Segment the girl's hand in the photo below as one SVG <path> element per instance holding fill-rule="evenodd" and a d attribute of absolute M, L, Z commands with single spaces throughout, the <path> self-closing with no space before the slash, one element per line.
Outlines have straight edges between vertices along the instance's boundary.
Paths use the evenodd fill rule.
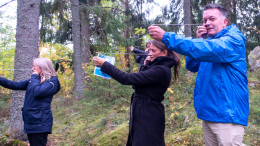
<path fill-rule="evenodd" d="M 94 64 L 97 66 L 102 66 L 105 61 L 103 58 L 97 57 L 93 57 Z"/>
<path fill-rule="evenodd" d="M 147 56 L 144 62 L 144 66 L 145 65 L 150 62 L 151 62 L 151 57 L 149 56 Z"/>
<path fill-rule="evenodd" d="M 133 45 L 132 47 L 131 45 L 130 50 L 133 51 L 134 49 Z"/>
<path fill-rule="evenodd" d="M 36 74 L 39 75 L 36 70 L 33 70 L 32 74 Z"/>

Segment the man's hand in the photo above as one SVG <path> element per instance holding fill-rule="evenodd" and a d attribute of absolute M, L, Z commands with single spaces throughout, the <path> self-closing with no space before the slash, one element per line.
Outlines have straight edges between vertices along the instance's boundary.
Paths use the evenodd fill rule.
<path fill-rule="evenodd" d="M 149 28 L 148 26 L 149 34 L 153 39 L 154 39 L 161 42 L 163 38 L 165 31 L 161 28 L 157 26 L 150 26 Z"/>
<path fill-rule="evenodd" d="M 97 57 L 93 57 L 94 64 L 97 66 L 102 66 L 105 61 L 103 58 Z"/>
<path fill-rule="evenodd" d="M 197 38 L 202 38 L 206 39 L 207 37 L 207 26 L 206 28 L 203 24 L 203 26 L 199 26 L 197 30 Z"/>

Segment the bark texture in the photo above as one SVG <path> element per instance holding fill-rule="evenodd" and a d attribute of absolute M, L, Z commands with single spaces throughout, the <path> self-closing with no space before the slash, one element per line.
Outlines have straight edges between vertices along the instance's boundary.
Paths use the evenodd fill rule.
<path fill-rule="evenodd" d="M 126 55 L 125 53 L 125 59 L 126 63 L 125 66 L 126 68 L 130 68 L 130 60 L 129 55 L 130 49 L 127 45 L 127 47 L 125 47 L 126 53 L 125 51 Z M 129 10 L 129 4 L 128 0 L 125 0 L 125 18 L 126 16 L 125 22 L 128 23 L 128 14 L 127 14 Z M 129 39 L 129 29 L 127 26 L 124 31 L 125 38 L 128 39 Z M 127 71 L 130 72 L 130 70 Z"/>
<path fill-rule="evenodd" d="M 84 89 L 82 64 L 81 52 L 80 43 L 81 39 L 80 38 L 80 24 L 79 5 L 79 0 L 71 0 L 71 4 L 72 20 L 72 34 L 73 46 L 74 54 L 73 52 L 74 68 L 74 92 L 73 94 L 74 98 L 79 99 L 83 97 Z"/>
<path fill-rule="evenodd" d="M 236 0 L 232 0 L 232 17 L 231 17 L 232 19 L 232 23 L 237 24 L 237 20 L 236 15 L 237 17 L 236 10 Z"/>
<path fill-rule="evenodd" d="M 184 24 L 190 24 L 192 23 L 191 14 L 191 1 L 189 0 L 184 0 L 183 11 L 184 9 Z M 185 25 L 185 27 L 184 31 L 185 37 L 191 37 L 192 33 L 191 29 L 191 25 Z"/>
<path fill-rule="evenodd" d="M 228 27 L 231 23 L 231 9 L 230 11 L 231 5 L 230 0 L 225 0 L 225 7 L 227 11 Z"/>
<path fill-rule="evenodd" d="M 89 20 L 88 22 L 89 18 L 89 13 L 88 13 L 84 11 L 82 11 L 81 16 L 81 45 L 82 62 L 83 64 L 90 63 L 90 29 Z"/>
<path fill-rule="evenodd" d="M 40 0 L 17 0 L 17 20 L 16 41 L 16 45 L 14 71 L 14 81 L 18 81 L 23 80 L 30 78 L 31 73 L 32 73 L 31 69 L 33 64 L 33 59 L 38 57 L 39 53 L 38 45 L 39 39 L 39 6 Z M 24 134 L 23 129 L 22 109 L 25 95 L 25 91 L 13 91 L 12 95 L 12 99 L 10 113 L 10 119 L 9 123 L 8 132 L 12 134 L 15 139 L 23 140 L 27 140 L 26 134 Z"/>
<path fill-rule="evenodd" d="M 90 65 L 90 59 L 91 55 L 90 50 L 90 29 L 89 18 L 89 14 L 86 10 L 82 10 L 80 14 L 81 22 L 80 20 L 81 26 L 80 25 L 81 31 L 81 53 L 82 57 L 83 73 L 83 78 L 85 83 L 90 82 L 90 77 L 87 76 L 89 75 L 85 72 L 84 67 Z M 84 88 L 88 88 L 90 87 L 85 84 Z"/>

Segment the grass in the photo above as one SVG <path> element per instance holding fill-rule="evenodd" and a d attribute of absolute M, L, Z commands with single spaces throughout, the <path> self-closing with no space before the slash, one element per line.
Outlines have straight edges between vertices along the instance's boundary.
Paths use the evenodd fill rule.
<path fill-rule="evenodd" d="M 52 108 L 54 119 L 53 134 L 49 137 L 58 145 L 101 145 L 97 142 L 105 143 L 105 135 L 111 132 L 115 129 L 119 129 L 117 133 L 115 131 L 113 135 L 121 132 L 122 128 L 118 127 L 125 127 L 123 128 L 125 135 L 127 135 L 128 129 L 124 126 L 128 122 L 129 116 L 129 105 L 130 99 L 115 97 L 110 97 L 115 99 L 114 100 L 108 99 L 106 97 L 107 93 L 98 93 L 98 97 L 94 92 L 95 97 L 88 95 L 83 99 L 79 101 L 73 101 L 72 99 L 59 97 L 54 99 L 52 104 L 54 108 Z M 122 136 L 121 140 L 119 137 L 116 138 L 117 144 L 124 143 L 127 136 Z M 71 103 L 67 105 L 62 104 L 66 100 L 70 100 L 65 103 Z M 130 87 L 129 90 L 133 90 Z M 87 93 L 91 95 L 91 92 Z M 94 143 L 92 141 L 96 139 Z M 99 141 L 99 136 L 101 138 Z M 106 101 L 110 100 L 110 102 Z"/>
<path fill-rule="evenodd" d="M 110 133 L 110 131 L 107 133 L 102 134 L 102 136 L 96 138 L 92 141 L 92 145 L 97 146 L 125 146 L 126 142 L 127 142 L 128 130 L 129 127 L 128 124 L 124 123 L 114 130 L 113 129 Z"/>

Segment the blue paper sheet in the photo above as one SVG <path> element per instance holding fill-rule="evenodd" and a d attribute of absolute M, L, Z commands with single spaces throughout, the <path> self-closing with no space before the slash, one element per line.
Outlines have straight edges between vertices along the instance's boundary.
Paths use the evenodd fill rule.
<path fill-rule="evenodd" d="M 94 75 L 107 79 L 110 79 L 111 77 L 105 73 L 101 71 L 101 67 L 97 66 L 95 66 L 94 71 Z M 103 59 L 113 65 L 114 65 L 115 61 L 115 57 L 105 56 L 104 55 Z M 98 57 L 101 57 L 103 55 L 99 54 L 98 53 Z"/>

